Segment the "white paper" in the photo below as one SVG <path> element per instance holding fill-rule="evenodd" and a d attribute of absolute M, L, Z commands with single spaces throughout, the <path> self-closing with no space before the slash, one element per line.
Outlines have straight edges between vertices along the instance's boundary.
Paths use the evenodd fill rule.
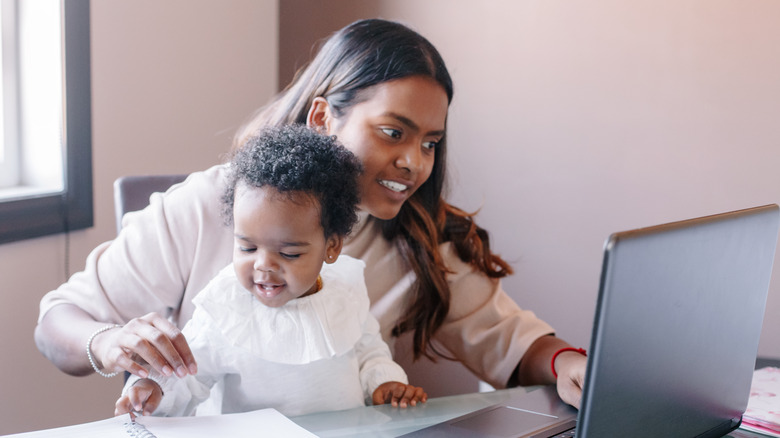
<path fill-rule="evenodd" d="M 311 438 L 316 436 L 302 428 L 274 409 L 264 409 L 244 413 L 195 417 L 139 417 L 137 421 L 158 438 L 236 437 L 234 438 L 265 436 L 275 436 L 297 438 Z M 129 414 L 95 422 L 6 436 L 21 438 L 46 438 L 50 437 L 67 438 L 126 438 L 130 437 L 125 424 L 130 421 Z"/>

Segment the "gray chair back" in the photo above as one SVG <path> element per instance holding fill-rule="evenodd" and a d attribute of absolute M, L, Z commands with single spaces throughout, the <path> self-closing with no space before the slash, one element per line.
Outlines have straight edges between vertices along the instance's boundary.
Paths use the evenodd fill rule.
<path fill-rule="evenodd" d="M 169 174 L 167 175 L 161 175 L 127 176 L 118 178 L 114 183 L 114 201 L 116 221 L 117 233 L 121 232 L 122 224 L 122 219 L 125 213 L 140 210 L 146 207 L 149 203 L 149 199 L 152 193 L 159 192 L 163 192 L 173 185 L 183 181 L 188 176 L 185 174 Z M 129 372 L 125 371 L 124 376 L 124 382 L 129 378 Z"/>
<path fill-rule="evenodd" d="M 170 174 L 166 175 L 127 176 L 118 178 L 114 183 L 114 199 L 117 233 L 122 229 L 122 218 L 126 212 L 141 210 L 149 204 L 149 199 L 152 193 L 157 192 L 164 192 L 171 186 L 184 180 L 188 176 L 185 174 Z"/>

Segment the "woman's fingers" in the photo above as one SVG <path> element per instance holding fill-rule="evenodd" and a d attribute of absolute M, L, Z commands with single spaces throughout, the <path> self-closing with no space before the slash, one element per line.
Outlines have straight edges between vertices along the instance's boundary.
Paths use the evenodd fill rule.
<path fill-rule="evenodd" d="M 119 368 L 137 376 L 144 378 L 148 377 L 148 373 L 147 369 L 142 366 L 129 357 L 127 354 L 123 353 L 111 361 L 115 364 L 115 369 Z"/>
<path fill-rule="evenodd" d="M 179 329 L 157 313 L 151 313 L 142 317 L 131 320 L 124 326 L 115 330 L 111 330 L 93 340 L 93 353 L 102 352 L 100 357 L 105 369 L 115 370 L 119 369 L 126 370 L 141 377 L 146 377 L 146 372 L 142 365 L 149 364 L 158 372 L 166 376 L 175 374 L 180 377 L 197 372 L 197 365 L 186 340 Z"/>
<path fill-rule="evenodd" d="M 167 334 L 155 326 L 150 324 L 140 324 L 132 328 L 136 329 L 126 337 L 119 342 L 125 351 L 138 356 L 163 375 L 170 376 L 176 372 L 181 377 L 187 373 L 182 370 L 183 365 L 183 361 L 179 353 L 174 346 Z"/>

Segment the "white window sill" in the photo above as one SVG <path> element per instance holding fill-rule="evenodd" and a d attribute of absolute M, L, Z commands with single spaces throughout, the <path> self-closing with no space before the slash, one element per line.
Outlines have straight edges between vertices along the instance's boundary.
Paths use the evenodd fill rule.
<path fill-rule="evenodd" d="M 32 198 L 40 196 L 44 196 L 61 193 L 63 188 L 59 187 L 55 187 L 51 186 L 47 187 L 39 186 L 14 186 L 16 187 L 0 188 L 0 202 Z"/>

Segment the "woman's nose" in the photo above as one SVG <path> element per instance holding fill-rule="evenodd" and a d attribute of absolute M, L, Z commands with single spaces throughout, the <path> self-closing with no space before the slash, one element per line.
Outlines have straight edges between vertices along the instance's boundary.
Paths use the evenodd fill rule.
<path fill-rule="evenodd" d="M 399 153 L 395 163 L 397 167 L 407 170 L 414 174 L 418 172 L 422 169 L 423 163 L 421 147 L 414 144 L 410 144 L 398 149 Z"/>

